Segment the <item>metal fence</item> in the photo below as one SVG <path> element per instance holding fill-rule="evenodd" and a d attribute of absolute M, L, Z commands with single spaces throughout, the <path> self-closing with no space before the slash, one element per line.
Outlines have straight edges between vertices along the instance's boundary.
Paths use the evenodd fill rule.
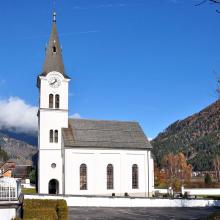
<path fill-rule="evenodd" d="M 20 196 L 21 189 L 20 185 L 20 181 L 17 180 L 13 178 L 0 178 L 0 201 L 11 201 L 18 200 L 19 194 Z"/>

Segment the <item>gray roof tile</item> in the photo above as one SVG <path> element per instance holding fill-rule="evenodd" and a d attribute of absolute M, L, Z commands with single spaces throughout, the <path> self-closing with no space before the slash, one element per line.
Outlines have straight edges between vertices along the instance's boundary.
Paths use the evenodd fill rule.
<path fill-rule="evenodd" d="M 140 126 L 137 122 L 129 122 L 113 121 L 95 120 L 73 119 L 69 119 L 69 128 L 63 130 L 63 136 L 65 147 L 87 147 L 108 148 L 131 149 L 151 149 L 152 147 L 146 137 L 143 131 Z"/>

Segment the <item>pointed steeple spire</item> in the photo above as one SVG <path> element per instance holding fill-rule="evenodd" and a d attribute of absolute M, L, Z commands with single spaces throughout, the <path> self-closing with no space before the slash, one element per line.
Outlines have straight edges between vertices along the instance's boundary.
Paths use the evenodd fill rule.
<path fill-rule="evenodd" d="M 65 78 L 69 78 L 66 74 L 65 76 L 65 71 L 62 56 L 62 50 L 60 46 L 59 39 L 56 26 L 56 12 L 54 12 L 53 15 L 53 20 L 52 29 L 49 41 L 49 43 L 46 49 L 46 57 L 43 69 L 43 75 L 47 75 L 48 73 L 52 71 L 56 71 L 64 75 Z"/>

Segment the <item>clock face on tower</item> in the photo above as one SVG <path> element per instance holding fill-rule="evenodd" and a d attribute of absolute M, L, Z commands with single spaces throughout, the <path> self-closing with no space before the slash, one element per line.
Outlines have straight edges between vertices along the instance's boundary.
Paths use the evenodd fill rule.
<path fill-rule="evenodd" d="M 58 77 L 54 76 L 53 75 L 50 79 L 49 77 L 48 83 L 49 81 L 49 85 L 53 88 L 57 88 L 61 85 L 61 81 Z"/>

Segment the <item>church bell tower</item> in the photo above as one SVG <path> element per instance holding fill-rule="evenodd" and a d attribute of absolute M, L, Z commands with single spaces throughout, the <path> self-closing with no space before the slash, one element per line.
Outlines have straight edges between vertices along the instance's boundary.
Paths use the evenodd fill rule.
<path fill-rule="evenodd" d="M 53 18 L 52 29 L 48 45 L 46 49 L 46 53 L 45 62 L 43 68 L 43 73 L 38 76 L 37 82 L 37 86 L 39 89 L 39 100 L 38 123 L 38 148 L 39 152 L 38 163 L 38 192 L 42 194 L 60 194 L 64 193 L 63 178 L 63 162 L 62 137 L 62 128 L 68 128 L 68 89 L 70 78 L 66 75 L 62 57 L 62 50 L 59 41 L 56 24 L 56 14 L 54 11 Z"/>

